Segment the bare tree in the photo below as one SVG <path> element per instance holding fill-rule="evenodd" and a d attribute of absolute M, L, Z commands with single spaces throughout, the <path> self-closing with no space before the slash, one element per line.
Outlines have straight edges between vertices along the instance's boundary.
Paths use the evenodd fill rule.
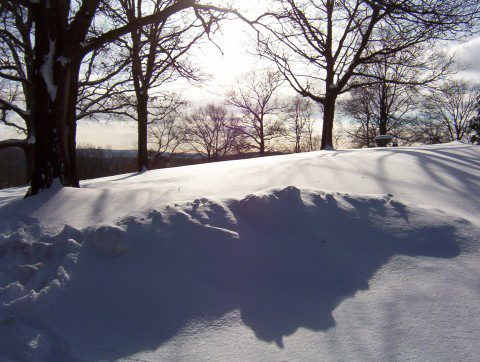
<path fill-rule="evenodd" d="M 427 51 L 421 46 L 413 46 L 408 49 L 370 65 L 361 67 L 362 73 L 368 73 L 368 77 L 357 77 L 352 83 L 368 83 L 368 79 L 374 78 L 378 81 L 363 87 L 353 88 L 350 92 L 350 97 L 339 101 L 340 111 L 351 118 L 358 125 L 352 132 L 348 132 L 353 143 L 357 147 L 369 146 L 377 136 L 390 134 L 395 136 L 398 141 L 405 145 L 415 141 L 412 131 L 419 101 L 421 89 L 425 89 L 444 79 L 449 74 L 454 72 L 452 57 L 446 57 L 440 53 L 432 53 Z M 427 58 L 421 54 L 429 54 Z M 418 60 L 424 58 L 423 62 Z"/>
<path fill-rule="evenodd" d="M 311 102 L 307 99 L 297 95 L 291 99 L 286 109 L 286 115 L 287 119 L 286 122 L 288 126 L 288 132 L 287 139 L 290 139 L 294 145 L 294 151 L 296 154 L 305 150 L 309 151 L 313 151 L 314 122 L 315 120 L 312 116 Z"/>
<path fill-rule="evenodd" d="M 33 126 L 30 115 L 32 104 L 33 88 L 30 80 L 33 70 L 33 47 L 31 41 L 33 22 L 29 11 L 17 5 L 0 7 L 0 51 L 2 55 L 0 59 L 0 108 L 1 114 L 0 123 L 14 129 L 25 138 L 20 139 L 11 139 L 0 141 L 0 149 L 11 147 L 18 147 L 24 150 L 27 167 L 27 181 L 29 181 L 33 170 L 34 142 Z"/>
<path fill-rule="evenodd" d="M 426 95 L 423 104 L 422 116 L 427 122 L 432 123 L 438 128 L 447 136 L 449 141 L 466 139 L 469 131 L 469 123 L 476 113 L 476 107 L 480 94 L 480 85 L 462 80 L 451 80 L 446 82 L 437 90 Z"/>
<path fill-rule="evenodd" d="M 339 120 L 335 122 L 335 123 L 333 131 L 333 145 L 336 150 L 341 144 L 344 139 L 345 131 L 343 124 L 341 120 Z M 316 148 L 320 150 L 320 147 Z"/>
<path fill-rule="evenodd" d="M 419 95 L 418 90 L 414 84 L 389 82 L 385 80 L 367 87 L 356 88 L 351 90 L 349 97 L 339 101 L 339 108 L 341 113 L 349 117 L 357 125 L 349 135 L 355 147 L 362 147 L 371 145 L 374 141 L 376 136 L 391 134 L 405 144 L 411 143 L 410 130 L 418 104 Z M 399 77 L 402 76 L 402 69 L 395 67 L 394 69 Z M 387 70 L 389 66 L 385 64 L 386 69 L 381 69 L 380 64 L 376 64 L 376 70 Z"/>
<path fill-rule="evenodd" d="M 181 118 L 183 114 L 182 110 L 187 103 L 177 95 L 170 95 L 168 98 L 169 103 L 164 106 L 164 112 L 157 112 L 159 116 L 151 118 L 148 124 L 148 136 L 150 148 L 149 153 L 152 159 L 152 163 L 153 167 L 163 167 L 167 166 L 181 145 L 185 143 L 187 137 L 185 128 L 181 124 Z"/>
<path fill-rule="evenodd" d="M 124 75 L 129 71 L 131 60 L 119 42 L 113 42 L 94 50 L 86 56 L 82 62 L 81 69 L 81 74 L 79 79 L 76 109 L 76 120 L 93 120 L 98 122 L 106 120 L 110 120 L 119 117 L 124 117 L 128 114 L 125 110 L 126 104 L 125 99 L 125 95 L 128 90 L 127 86 L 129 79 Z"/>
<path fill-rule="evenodd" d="M 374 113 L 370 91 L 368 88 L 359 88 L 358 90 L 352 91 L 349 98 L 339 101 L 340 112 L 344 115 L 352 119 L 354 123 L 351 127 L 347 128 L 346 132 L 351 141 L 354 148 L 361 148 L 372 144 L 378 132 L 374 127 L 373 121 Z"/>
<path fill-rule="evenodd" d="M 179 16 L 174 15 L 163 21 L 150 24 L 142 28 L 133 29 L 124 43 L 132 60 L 131 69 L 131 75 L 135 96 L 130 98 L 130 107 L 135 110 L 131 117 L 138 125 L 138 171 L 147 170 L 149 166 L 147 151 L 148 126 L 152 119 L 161 116 L 158 111 L 163 111 L 163 104 L 158 105 L 158 99 L 165 99 L 169 93 L 164 91 L 165 84 L 172 82 L 182 77 L 195 81 L 201 81 L 200 72 L 188 60 L 186 56 L 189 50 L 207 31 L 214 32 L 213 26 L 207 28 L 197 21 L 195 14 L 187 16 L 183 14 Z M 139 18 L 152 9 L 157 13 L 168 1 L 136 0 L 119 0 L 119 10 L 110 5 L 109 12 L 111 17 L 122 25 L 132 22 Z"/>
<path fill-rule="evenodd" d="M 32 23 L 32 70 L 30 79 L 22 77 L 19 81 L 32 83 L 32 102 L 30 114 L 35 140 L 35 154 L 31 186 L 27 196 L 36 194 L 43 189 L 50 187 L 55 178 L 63 185 L 78 187 L 79 183 L 76 167 L 76 106 L 78 94 L 80 70 L 85 57 L 93 51 L 113 42 L 137 29 L 151 24 L 164 22 L 172 16 L 190 9 L 208 33 L 215 19 L 215 14 L 229 10 L 200 4 L 193 0 L 164 1 L 159 9 L 153 9 L 150 14 L 139 17 L 119 27 L 110 22 L 98 11 L 109 2 L 102 0 L 81 0 L 72 2 L 61 0 L 0 0 L 0 14 L 14 6 L 20 6 L 28 13 Z"/>
<path fill-rule="evenodd" d="M 226 99 L 228 104 L 235 107 L 241 112 L 242 116 L 239 122 L 240 127 L 239 131 L 245 134 L 252 144 L 252 147 L 257 148 L 262 156 L 265 152 L 267 142 L 284 135 L 284 128 L 279 116 L 284 108 L 276 96 L 276 93 L 281 86 L 283 81 L 280 73 L 270 70 L 264 71 L 253 71 L 242 76 L 238 81 L 236 87 L 227 92 Z"/>
<path fill-rule="evenodd" d="M 309 152 L 317 150 L 320 150 L 321 143 L 321 139 L 319 134 L 317 134 L 315 127 L 316 121 L 316 117 L 315 119 L 312 115 L 307 121 L 305 124 L 305 131 L 304 144 L 303 149 Z"/>
<path fill-rule="evenodd" d="M 229 113 L 225 107 L 211 104 L 204 107 L 198 108 L 187 119 L 188 124 L 186 125 L 187 139 L 189 143 L 197 153 L 209 162 L 218 160 L 229 154 L 235 153 L 245 148 L 245 139 L 243 134 L 240 130 L 239 120 Z"/>
<path fill-rule="evenodd" d="M 421 117 L 416 117 L 414 125 L 412 131 L 412 141 L 424 144 L 438 144 L 450 142 L 450 138 L 443 128 L 438 125 L 435 121 L 425 119 Z"/>
<path fill-rule="evenodd" d="M 480 96 L 477 101 L 476 110 L 477 108 L 477 115 L 471 119 L 469 127 L 470 133 L 470 141 L 475 144 L 480 144 Z"/>
<path fill-rule="evenodd" d="M 0 48 L 6 55 L 0 59 L 0 81 L 2 90 L 0 96 L 0 107 L 2 111 L 2 123 L 15 129 L 26 136 L 23 140 L 10 139 L 0 142 L 0 148 L 15 146 L 23 148 L 26 154 L 27 172 L 27 177 L 31 177 L 33 169 L 34 146 L 35 142 L 34 129 L 31 113 L 34 102 L 33 82 L 34 48 L 33 18 L 30 9 L 17 4 L 12 3 L 4 6 L 0 12 L 0 20 L 2 24 L 0 31 Z M 111 49 L 115 44 L 108 44 L 94 50 L 82 61 L 78 87 L 78 91 L 75 117 L 77 121 L 83 119 L 98 119 L 99 114 L 104 118 L 110 118 L 121 108 L 116 97 L 118 85 L 125 82 L 119 75 L 129 62 L 120 56 L 119 48 Z M 58 58 L 59 63 L 68 62 L 68 59 Z M 101 61 L 96 60 L 101 57 Z"/>
<path fill-rule="evenodd" d="M 0 108 L 2 115 L 0 122 L 12 128 L 25 135 L 25 139 L 8 139 L 0 142 L 0 148 L 19 147 L 23 149 L 26 155 L 27 170 L 26 174 L 29 182 L 33 172 L 35 137 L 34 126 L 31 115 L 34 102 L 33 78 L 34 72 L 34 35 L 33 30 L 34 20 L 29 8 L 20 5 L 12 2 L 3 6 L 0 12 L 0 19 L 2 26 L 0 30 L 0 48 L 5 56 L 0 59 L 1 68 L 0 75 Z M 76 120 L 85 119 L 95 119 L 99 114 L 103 114 L 105 118 L 111 117 L 119 107 L 113 91 L 118 82 L 112 84 L 111 79 L 118 75 L 129 61 L 124 61 L 122 65 L 116 61 L 112 62 L 112 53 L 107 46 L 102 46 L 93 52 L 82 62 L 75 116 Z M 67 58 L 58 58 L 59 63 L 68 62 Z M 102 62 L 94 62 L 97 56 L 102 58 Z"/>
<path fill-rule="evenodd" d="M 301 95 L 310 98 L 323 106 L 323 119 L 322 148 L 332 147 L 332 135 L 336 100 L 338 96 L 351 90 L 369 84 L 377 83 L 378 79 L 365 71 L 369 65 L 374 64 L 412 47 L 438 39 L 451 38 L 459 32 L 468 32 L 477 20 L 480 6 L 477 0 L 440 0 L 428 1 L 406 0 L 400 2 L 387 0 L 321 0 L 277 0 L 271 12 L 263 16 L 259 20 L 261 30 L 258 36 L 259 54 L 273 61 L 293 89 Z M 392 41 L 385 42 L 387 38 Z"/>

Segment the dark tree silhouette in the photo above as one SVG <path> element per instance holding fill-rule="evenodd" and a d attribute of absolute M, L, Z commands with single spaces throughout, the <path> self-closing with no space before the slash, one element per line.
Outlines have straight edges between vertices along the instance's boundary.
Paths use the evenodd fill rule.
<path fill-rule="evenodd" d="M 124 44 L 128 51 L 132 60 L 131 69 L 131 77 L 134 89 L 134 97 L 130 98 L 129 106 L 135 110 L 130 117 L 138 123 L 138 172 L 149 169 L 147 149 L 148 137 L 148 128 L 153 119 L 158 119 L 165 110 L 165 102 L 160 102 L 169 96 L 163 91 L 165 85 L 182 77 L 195 81 L 201 81 L 201 74 L 188 60 L 186 56 L 189 50 L 205 33 L 207 29 L 198 22 L 194 14 L 187 16 L 183 14 L 178 16 L 172 16 L 164 21 L 151 24 L 145 27 L 132 30 Z M 143 16 L 149 8 L 158 11 L 165 5 L 165 1 L 149 1 L 135 0 L 131 1 L 120 0 L 118 11 L 111 7 L 109 12 L 111 17 L 122 25 L 129 23 Z"/>
<path fill-rule="evenodd" d="M 188 124 L 185 125 L 187 141 L 198 154 L 209 162 L 218 160 L 224 158 L 226 155 L 238 152 L 245 149 L 245 139 L 244 135 L 240 130 L 239 120 L 228 113 L 226 107 L 210 104 L 206 106 L 196 109 L 187 119 Z"/>
<path fill-rule="evenodd" d="M 288 102 L 286 109 L 286 122 L 288 132 L 287 137 L 294 145 L 294 151 L 296 154 L 305 150 L 310 151 L 314 150 L 313 140 L 314 134 L 314 122 L 315 120 L 312 115 L 311 103 L 308 99 L 297 95 Z"/>
<path fill-rule="evenodd" d="M 5 148 L 14 146 L 23 148 L 26 154 L 27 172 L 28 179 L 32 176 L 35 138 L 34 126 L 31 114 L 34 101 L 33 81 L 34 45 L 32 41 L 34 29 L 34 24 L 30 9 L 16 4 L 11 3 L 2 7 L 0 14 L 0 19 L 2 26 L 0 30 L 0 48 L 4 55 L 0 60 L 0 88 L 0 108 L 2 112 L 1 122 L 5 125 L 13 128 L 25 135 L 25 139 L 11 139 L 0 142 L 0 147 Z M 97 119 L 101 113 L 103 118 L 108 118 L 117 113 L 120 108 L 117 98 L 118 93 L 117 86 L 123 82 L 118 76 L 129 62 L 117 57 L 118 49 L 109 49 L 114 45 L 110 44 L 96 49 L 84 58 L 81 66 L 82 70 L 78 85 L 78 92 L 75 117 L 77 121 L 81 119 Z M 63 58 L 59 58 L 60 63 L 67 60 Z"/>
<path fill-rule="evenodd" d="M 2 55 L 0 59 L 0 123 L 14 129 L 20 134 L 24 135 L 24 139 L 11 139 L 0 141 L 0 150 L 11 147 L 18 147 L 24 150 L 27 167 L 27 182 L 30 181 L 33 168 L 34 146 L 35 141 L 32 122 L 30 117 L 33 97 L 33 88 L 30 80 L 33 72 L 33 49 L 31 38 L 33 22 L 28 10 L 16 5 L 11 5 L 10 7 L 2 6 L 0 12 L 0 51 Z"/>
<path fill-rule="evenodd" d="M 216 12 L 229 10 L 198 4 L 193 0 L 165 1 L 161 7 L 150 14 L 135 19 L 122 26 L 111 26 L 105 18 L 101 17 L 102 26 L 93 26 L 96 15 L 101 16 L 99 11 L 107 2 L 100 0 L 85 0 L 72 2 L 61 0 L 0 0 L 0 13 L 17 5 L 25 9 L 31 18 L 33 32 L 32 37 L 32 75 L 30 79 L 32 90 L 32 101 L 30 115 L 35 137 L 35 155 L 31 186 L 27 195 L 33 195 L 52 185 L 55 178 L 63 185 L 78 187 L 79 181 L 76 166 L 75 144 L 76 140 L 76 107 L 78 94 L 80 69 L 83 61 L 88 54 L 146 25 L 165 22 L 173 15 L 191 9 L 208 32 L 212 25 Z"/>
<path fill-rule="evenodd" d="M 148 139 L 149 149 L 148 153 L 152 160 L 152 167 L 164 167 L 168 165 L 179 148 L 186 143 L 187 131 L 181 124 L 181 119 L 184 115 L 182 109 L 186 106 L 187 102 L 177 95 L 171 94 L 168 98 L 168 102 L 163 103 L 163 112 L 158 112 L 158 115 L 151 117 L 148 124 Z"/>

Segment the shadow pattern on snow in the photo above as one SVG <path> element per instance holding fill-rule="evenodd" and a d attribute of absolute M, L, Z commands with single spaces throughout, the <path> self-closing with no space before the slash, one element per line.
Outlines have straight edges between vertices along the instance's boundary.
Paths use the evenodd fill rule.
<path fill-rule="evenodd" d="M 72 349 L 88 360 L 120 358 L 145 350 L 155 349 L 193 323 L 206 328 L 229 312 L 239 309 L 242 322 L 252 330 L 258 339 L 283 347 L 283 338 L 301 328 L 322 331 L 336 325 L 331 312 L 346 298 L 353 297 L 357 291 L 368 289 L 371 276 L 391 258 L 398 255 L 451 258 L 460 254 L 460 246 L 456 231 L 447 215 L 400 204 L 388 197 L 370 197 L 332 193 L 289 187 L 247 196 L 241 200 L 197 200 L 192 203 L 162 207 L 150 211 L 144 219 L 134 218 L 126 219 L 114 226 L 102 226 L 86 231 L 86 240 L 64 292 L 44 314 L 45 320 L 57 334 L 67 336 Z"/>

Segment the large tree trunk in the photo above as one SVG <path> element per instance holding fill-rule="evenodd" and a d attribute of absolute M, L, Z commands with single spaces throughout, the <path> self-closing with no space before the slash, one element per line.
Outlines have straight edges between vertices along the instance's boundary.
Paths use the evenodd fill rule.
<path fill-rule="evenodd" d="M 138 160 L 137 165 L 138 173 L 149 169 L 148 158 L 147 142 L 148 138 L 148 131 L 147 127 L 148 121 L 148 95 L 144 93 L 142 94 L 138 93 L 137 96 L 138 135 Z"/>
<path fill-rule="evenodd" d="M 35 101 L 32 110 L 32 119 L 35 129 L 35 153 L 31 187 L 27 195 L 35 195 L 41 190 L 50 187 L 55 179 L 59 180 L 60 184 L 65 186 L 80 187 L 76 167 L 76 143 L 75 139 L 76 131 L 75 108 L 77 94 L 76 79 L 75 75 L 78 75 L 78 69 L 72 70 L 71 65 L 62 70 L 57 69 L 54 73 L 59 80 L 56 86 L 56 95 L 53 88 L 46 86 L 42 76 L 34 76 Z M 57 65 L 52 68 L 59 68 Z"/>
<path fill-rule="evenodd" d="M 259 123 L 260 123 L 260 130 L 259 139 L 260 137 L 259 152 L 260 156 L 263 156 L 265 153 L 265 141 L 264 128 L 263 119 L 261 119 Z"/>
<path fill-rule="evenodd" d="M 383 118 L 385 119 L 380 119 L 379 130 L 379 135 L 386 135 L 387 133 L 387 119 Z"/>
<path fill-rule="evenodd" d="M 43 189 L 49 188 L 56 178 L 61 185 L 79 187 L 79 182 L 76 167 L 75 139 L 76 131 L 75 108 L 77 97 L 80 60 L 67 55 L 76 53 L 75 45 L 58 35 L 65 33 L 58 22 L 54 15 L 41 10 L 36 16 L 34 71 L 32 79 L 33 89 L 31 116 L 35 134 L 35 147 L 34 164 L 30 188 L 26 196 L 34 195 Z"/>
<path fill-rule="evenodd" d="M 149 169 L 147 145 L 148 131 L 147 127 L 148 121 L 148 84 L 149 80 L 147 75 L 143 73 L 141 57 L 141 34 L 139 29 L 136 29 L 130 33 L 132 41 L 131 58 L 132 56 L 132 75 L 137 103 L 136 107 L 137 115 L 137 171 L 142 172 Z M 127 12 L 127 16 L 131 22 L 135 18 L 135 9 L 129 9 Z"/>
<path fill-rule="evenodd" d="M 334 122 L 335 108 L 336 96 L 332 95 L 327 95 L 324 102 L 323 107 L 323 126 L 322 131 L 321 150 L 326 149 L 333 148 L 333 128 Z"/>

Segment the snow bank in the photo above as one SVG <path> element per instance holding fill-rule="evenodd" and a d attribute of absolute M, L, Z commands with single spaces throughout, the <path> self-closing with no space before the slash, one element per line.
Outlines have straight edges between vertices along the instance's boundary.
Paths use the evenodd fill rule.
<path fill-rule="evenodd" d="M 291 351 L 284 340 L 300 330 L 325 333 L 336 326 L 335 310 L 362 291 L 368 291 L 375 276 L 394 267 L 397 276 L 407 272 L 419 261 L 427 263 L 458 258 L 464 250 L 476 249 L 469 221 L 452 218 L 438 210 L 421 208 L 398 202 L 390 195 L 368 195 L 346 194 L 291 186 L 285 188 L 265 190 L 242 198 L 203 198 L 188 202 L 161 205 L 138 215 L 122 218 L 115 224 L 101 224 L 80 230 L 67 226 L 58 235 L 46 236 L 35 219 L 13 224 L 2 220 L 0 261 L 1 269 L 1 335 L 9 337 L 0 341 L 0 358 L 5 359 L 68 360 L 106 360 L 135 358 L 157 360 L 169 354 L 172 341 L 225 333 L 236 324 L 248 329 L 246 335 L 255 336 L 240 354 L 219 347 L 218 342 L 210 344 L 211 358 L 218 359 L 258 358 L 277 359 L 279 351 Z M 208 359 L 208 355 L 198 355 L 187 348 L 182 352 L 176 349 L 177 359 Z M 297 358 L 314 356 L 324 347 L 302 352 L 296 343 Z M 371 357 L 392 357 L 383 345 Z M 265 349 L 272 342 L 277 346 L 274 353 L 265 355 Z M 394 335 L 389 343 L 400 343 L 400 337 Z M 400 298 L 397 302 L 400 306 L 409 302 Z M 192 344 L 200 348 L 201 342 L 196 339 Z M 435 307 L 435 300 L 428 306 Z"/>
<path fill-rule="evenodd" d="M 306 153 L 183 167 L 84 181 L 81 189 L 55 187 L 32 198 L 24 199 L 25 188 L 0 190 L 0 360 L 30 361 L 91 360 L 191 361 L 286 360 L 363 360 L 478 360 L 480 332 L 480 248 L 480 147 L 456 142 L 447 145 Z"/>

